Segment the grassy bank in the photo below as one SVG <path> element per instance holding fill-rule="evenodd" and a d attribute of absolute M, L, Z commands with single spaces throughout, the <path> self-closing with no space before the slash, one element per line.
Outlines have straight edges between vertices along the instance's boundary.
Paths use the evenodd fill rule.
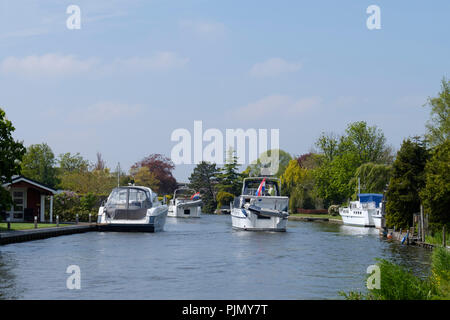
<path fill-rule="evenodd" d="M 350 292 L 348 293 L 340 292 L 341 295 L 350 300 L 450 300 L 450 251 L 442 247 L 437 247 L 433 250 L 431 271 L 431 275 L 426 278 L 419 277 L 404 267 L 382 259 L 378 259 L 378 265 L 380 269 L 380 285 L 379 289 L 370 289 L 366 294 L 359 292 Z"/>
<path fill-rule="evenodd" d="M 10 224 L 11 228 L 10 230 L 18 231 L 21 230 L 25 230 L 34 229 L 34 223 L 12 223 Z M 38 222 L 38 228 L 47 228 L 56 227 L 56 224 L 39 224 Z M 7 231 L 7 223 L 0 223 L 0 231 Z M 59 224 L 59 226 L 67 226 L 67 224 Z"/>
<path fill-rule="evenodd" d="M 326 214 L 304 214 L 296 213 L 294 214 L 290 214 L 290 216 L 295 217 L 313 218 L 324 218 L 329 219 L 342 220 L 342 218 L 340 215 L 334 216 Z"/>

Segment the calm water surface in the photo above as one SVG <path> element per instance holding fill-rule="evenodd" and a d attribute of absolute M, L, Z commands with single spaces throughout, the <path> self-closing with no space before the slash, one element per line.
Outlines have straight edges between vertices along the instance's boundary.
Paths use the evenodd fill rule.
<path fill-rule="evenodd" d="M 430 251 L 380 240 L 376 230 L 322 223 L 301 222 L 289 221 L 287 233 L 248 232 L 231 230 L 231 216 L 206 215 L 194 220 L 167 218 L 165 231 L 160 233 L 120 233 L 92 232 L 22 243 L 0 246 L 0 298 L 5 299 L 340 299 L 339 291 L 364 290 L 365 273 L 368 266 L 376 262 L 374 258 L 386 258 L 410 267 L 420 274 L 427 274 L 430 262 Z M 70 265 L 78 265 L 81 270 L 81 290 L 69 290 L 66 286 L 66 268 Z"/>

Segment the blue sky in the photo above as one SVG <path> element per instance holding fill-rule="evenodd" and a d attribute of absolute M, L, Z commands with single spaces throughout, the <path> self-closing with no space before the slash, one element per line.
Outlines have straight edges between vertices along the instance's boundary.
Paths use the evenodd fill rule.
<path fill-rule="evenodd" d="M 256 1 L 99 1 L 12 1 L 0 0 L 0 104 L 16 127 L 15 137 L 27 145 L 47 142 L 56 154 L 76 151 L 94 162 L 96 152 L 101 152 L 110 168 L 120 162 L 124 169 L 153 152 L 169 155 L 175 143 L 169 140 L 171 133 L 178 128 L 193 130 L 194 120 L 202 120 L 204 129 L 249 128 L 280 129 L 280 147 L 294 155 L 309 152 L 322 131 L 342 133 L 349 122 L 363 120 L 382 129 L 389 143 L 397 150 L 405 137 L 423 133 L 430 109 L 422 107 L 428 97 L 438 93 L 442 76 L 450 77 L 450 45 L 448 41 L 450 5 L 449 1 Z M 72 3 L 81 7 L 81 30 L 66 29 L 67 7 Z M 381 8 L 381 30 L 368 30 L 366 8 L 373 3 Z M 193 166 L 179 165 L 175 172 L 176 179 L 186 181 Z"/>

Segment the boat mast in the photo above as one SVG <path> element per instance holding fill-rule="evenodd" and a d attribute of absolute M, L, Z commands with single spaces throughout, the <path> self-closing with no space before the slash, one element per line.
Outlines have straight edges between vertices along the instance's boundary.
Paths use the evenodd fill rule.
<path fill-rule="evenodd" d="M 117 173 L 117 186 L 120 187 L 120 162 L 118 162 Z"/>

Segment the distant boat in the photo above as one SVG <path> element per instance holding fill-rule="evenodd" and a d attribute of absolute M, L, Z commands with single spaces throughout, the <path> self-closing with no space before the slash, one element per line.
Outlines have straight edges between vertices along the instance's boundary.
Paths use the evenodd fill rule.
<path fill-rule="evenodd" d="M 358 195 L 359 201 L 350 201 L 349 207 L 339 208 L 339 213 L 341 216 L 344 224 L 349 225 L 361 226 L 366 227 L 374 227 L 381 228 L 382 212 L 381 207 L 381 203 L 383 198 L 383 194 L 365 193 L 367 194 L 360 193 Z"/>
<path fill-rule="evenodd" d="M 157 194 L 153 192 L 150 188 L 135 186 L 125 186 L 113 189 L 105 204 L 99 208 L 98 217 L 99 229 L 106 231 L 136 231 L 155 232 L 162 231 L 164 227 L 166 218 L 168 211 L 168 206 L 160 203 L 157 198 Z"/>
<path fill-rule="evenodd" d="M 232 228 L 237 229 L 255 231 L 286 231 L 287 221 L 289 215 L 287 211 L 288 209 L 289 198 L 285 196 L 281 196 L 281 184 L 279 178 L 265 177 L 256 177 L 254 178 L 248 178 L 244 179 L 243 184 L 242 193 L 240 197 L 235 198 L 234 204 L 231 205 Z"/>
<path fill-rule="evenodd" d="M 175 190 L 173 198 L 170 201 L 168 215 L 169 217 L 192 218 L 197 218 L 201 217 L 202 212 L 201 211 L 202 200 L 200 198 L 200 193 L 192 189 L 186 188 L 182 188 Z"/>

